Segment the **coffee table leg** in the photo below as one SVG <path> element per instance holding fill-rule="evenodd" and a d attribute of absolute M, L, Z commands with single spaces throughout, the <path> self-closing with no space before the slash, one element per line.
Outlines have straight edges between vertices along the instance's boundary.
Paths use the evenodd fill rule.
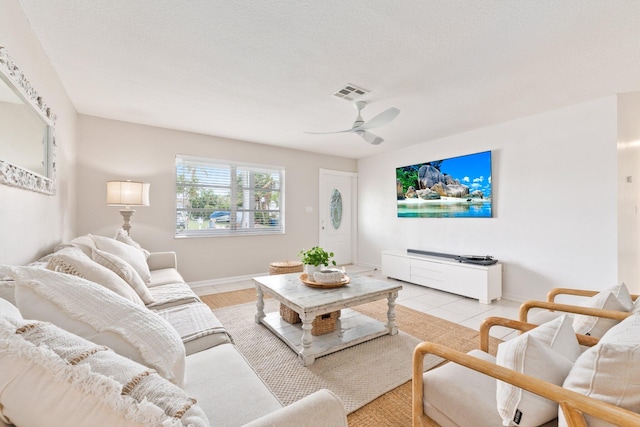
<path fill-rule="evenodd" d="M 396 317 L 395 310 L 395 302 L 397 298 L 398 294 L 397 292 L 391 292 L 388 297 L 388 303 L 387 320 L 388 318 L 387 327 L 390 335 L 395 335 L 398 333 L 398 329 L 397 325 L 395 321 Z"/>
<path fill-rule="evenodd" d="M 302 317 L 302 349 L 300 353 L 300 356 L 302 360 L 303 366 L 308 366 L 314 363 L 315 359 L 315 356 L 310 354 L 313 337 L 311 332 L 312 330 L 312 324 L 315 316 L 310 316 L 306 315 Z"/>
<path fill-rule="evenodd" d="M 261 323 L 261 320 L 265 317 L 264 308 L 264 296 L 262 288 L 260 286 L 256 286 L 257 292 L 257 304 L 256 302 L 257 312 L 255 318 L 255 322 L 257 323 Z"/>

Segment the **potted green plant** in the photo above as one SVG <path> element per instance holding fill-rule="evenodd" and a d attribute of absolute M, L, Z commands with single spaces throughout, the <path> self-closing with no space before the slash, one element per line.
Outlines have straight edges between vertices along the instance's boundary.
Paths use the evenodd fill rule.
<path fill-rule="evenodd" d="M 323 266 L 336 265 L 335 260 L 332 260 L 334 253 L 325 251 L 324 249 L 318 246 L 315 246 L 308 250 L 301 250 L 299 254 L 300 259 L 304 265 L 305 271 L 311 278 L 314 271 L 319 271 Z"/>

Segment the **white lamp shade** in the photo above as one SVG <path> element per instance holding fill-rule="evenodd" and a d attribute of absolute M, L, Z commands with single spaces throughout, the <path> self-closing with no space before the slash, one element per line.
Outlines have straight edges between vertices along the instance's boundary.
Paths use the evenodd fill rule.
<path fill-rule="evenodd" d="M 150 184 L 141 182 L 129 181 L 107 181 L 107 205 L 124 206 L 149 206 L 149 192 Z"/>

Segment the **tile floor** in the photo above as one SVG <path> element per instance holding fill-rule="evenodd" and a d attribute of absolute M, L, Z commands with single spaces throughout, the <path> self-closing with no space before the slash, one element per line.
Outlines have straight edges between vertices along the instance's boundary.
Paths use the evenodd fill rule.
<path fill-rule="evenodd" d="M 493 302 L 489 305 L 481 304 L 476 300 L 404 282 L 401 282 L 403 286 L 396 303 L 418 311 L 442 318 L 455 323 L 477 330 L 484 319 L 491 316 L 497 316 L 517 319 L 520 303 L 503 299 Z M 200 295 L 244 289 L 255 287 L 251 279 L 242 281 L 226 283 L 198 289 Z M 347 266 L 347 275 L 363 274 L 383 280 L 391 280 L 382 275 L 380 271 L 358 266 Z M 505 340 L 515 337 L 517 333 L 510 329 L 499 327 L 492 327 L 491 335 L 500 339 Z"/>

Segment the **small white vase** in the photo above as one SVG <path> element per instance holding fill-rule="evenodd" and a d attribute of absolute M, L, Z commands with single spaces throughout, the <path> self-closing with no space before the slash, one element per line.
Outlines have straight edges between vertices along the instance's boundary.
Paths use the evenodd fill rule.
<path fill-rule="evenodd" d="M 321 271 L 321 265 L 316 266 L 307 264 L 305 264 L 304 267 L 304 271 L 307 275 L 307 277 L 311 280 L 313 280 L 313 274 L 318 271 Z"/>

